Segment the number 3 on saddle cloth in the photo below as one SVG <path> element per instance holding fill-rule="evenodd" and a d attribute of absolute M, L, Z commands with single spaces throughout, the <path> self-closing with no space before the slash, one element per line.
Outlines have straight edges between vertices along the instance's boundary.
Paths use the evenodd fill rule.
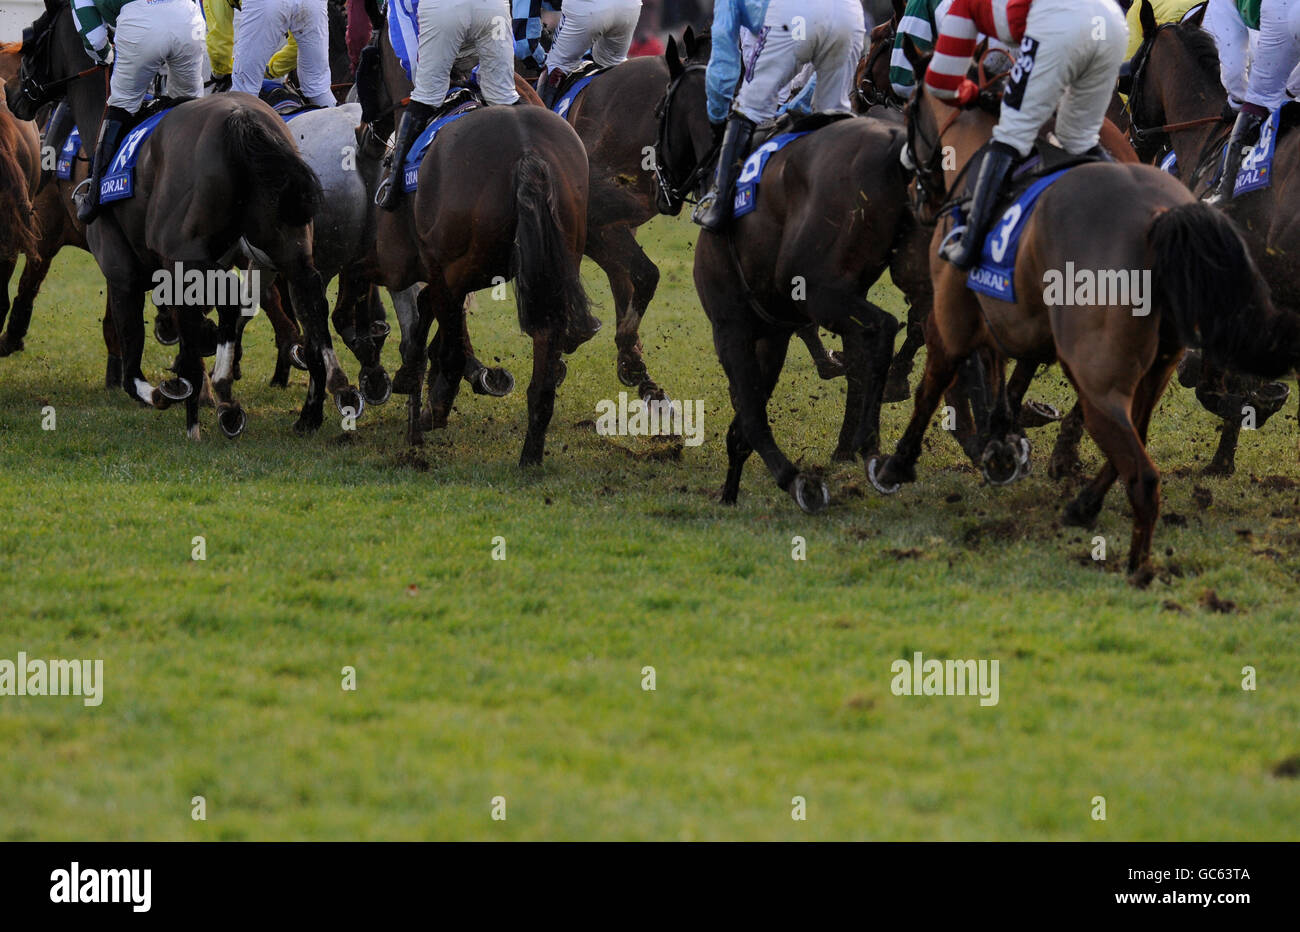
<path fill-rule="evenodd" d="M 980 260 L 968 274 L 967 285 L 972 291 L 1010 303 L 1015 303 L 1014 272 L 1021 237 L 1038 200 L 1046 190 L 1070 169 L 1065 168 L 1040 177 L 1015 197 L 992 228 L 982 247 Z M 955 222 L 954 231 L 966 225 L 963 207 L 953 207 Z"/>

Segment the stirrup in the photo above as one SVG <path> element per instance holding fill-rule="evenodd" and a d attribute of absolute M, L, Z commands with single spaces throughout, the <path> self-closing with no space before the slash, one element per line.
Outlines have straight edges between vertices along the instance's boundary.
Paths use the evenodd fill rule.
<path fill-rule="evenodd" d="M 75 187 L 71 195 L 72 198 L 79 208 L 89 196 L 92 183 L 92 177 L 87 177 Z"/>
<path fill-rule="evenodd" d="M 382 180 L 377 190 L 373 201 L 374 205 L 382 208 L 387 199 L 388 192 L 396 181 L 390 174 L 386 174 Z"/>

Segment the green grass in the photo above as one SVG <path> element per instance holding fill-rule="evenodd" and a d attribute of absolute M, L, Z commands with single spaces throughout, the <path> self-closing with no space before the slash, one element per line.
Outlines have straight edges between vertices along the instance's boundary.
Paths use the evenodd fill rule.
<path fill-rule="evenodd" d="M 607 330 L 571 360 L 540 472 L 518 471 L 530 344 L 518 334 L 512 307 L 481 300 L 471 325 L 481 355 L 500 358 L 522 381 L 506 400 L 461 394 L 449 431 L 435 433 L 418 459 L 405 455 L 402 399 L 366 412 L 359 431 L 344 435 L 336 420 L 307 440 L 290 432 L 305 387 L 300 373 L 287 393 L 265 387 L 273 359 L 267 321 L 251 325 L 240 393 L 252 421 L 244 439 L 226 442 L 205 410 L 202 443 L 183 440 L 183 411 L 147 412 L 100 388 L 102 281 L 88 255 L 62 254 L 39 302 L 27 351 L 0 364 L 0 657 L 103 658 L 106 698 L 94 709 L 75 698 L 0 697 L 0 839 L 1300 839 L 1299 786 L 1274 770 L 1300 751 L 1300 490 L 1294 405 L 1259 432 L 1244 432 L 1236 478 L 1206 481 L 1195 474 L 1212 454 L 1216 424 L 1181 387 L 1166 396 L 1153 422 L 1152 454 L 1167 472 L 1165 513 L 1155 541 L 1162 578 L 1145 591 L 1129 587 L 1121 570 L 1131 527 L 1122 493 L 1112 491 L 1095 533 L 1059 526 L 1070 491 L 1043 474 L 1055 427 L 1035 432 L 1035 475 L 1008 490 L 986 488 L 947 435 L 932 431 L 916 485 L 889 499 L 870 491 L 859 466 L 831 466 L 832 509 L 806 518 L 752 460 L 737 509 L 718 504 L 729 410 L 724 380 L 691 281 L 691 226 L 661 219 L 642 235 L 665 275 L 643 332 L 650 370 L 675 397 L 704 400 L 706 442 L 675 461 L 650 457 L 644 441 L 599 438 L 588 425 L 599 399 L 617 396 L 608 287 L 592 266 L 586 276 Z M 778 440 L 794 460 L 825 465 L 837 431 L 845 385 L 821 382 L 797 342 L 771 411 Z M 890 662 L 916 650 L 931 658 L 998 659 L 1001 701 L 892 696 Z M 1064 406 L 1072 397 L 1055 370 L 1031 394 Z M 898 438 L 911 404 L 887 407 L 886 444 Z M 145 369 L 156 380 L 170 355 L 150 340 Z M 1108 563 L 1089 560 L 1094 533 L 1107 537 Z M 895 313 L 904 305 L 885 283 L 874 295 Z M 1236 608 L 1225 614 L 1202 605 L 1207 589 Z M 207 821 L 191 820 L 191 797 L 207 798 Z M 1240 689 L 1245 665 L 1258 669 L 1258 691 Z M 190 560 L 193 536 L 206 537 L 207 561 Z M 1093 796 L 1106 797 L 1107 821 L 1090 819 Z M 791 820 L 792 797 L 807 799 L 807 821 Z M 791 560 L 793 536 L 807 539 L 807 561 Z M 341 689 L 342 667 L 356 667 L 357 691 Z M 490 819 L 495 796 L 507 797 L 507 821 Z M 43 406 L 56 408 L 57 430 L 41 430 Z M 642 690 L 642 667 L 655 667 L 657 690 Z M 1209 508 L 1193 503 L 1194 485 L 1211 491 Z M 496 536 L 506 538 L 507 560 L 491 559 Z"/>

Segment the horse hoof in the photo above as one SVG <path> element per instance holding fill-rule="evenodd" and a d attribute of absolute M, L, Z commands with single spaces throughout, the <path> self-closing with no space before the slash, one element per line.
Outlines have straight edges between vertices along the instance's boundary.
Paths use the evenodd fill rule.
<path fill-rule="evenodd" d="M 880 476 L 884 466 L 884 458 L 878 455 L 869 458 L 866 465 L 867 476 L 872 486 L 881 494 L 890 495 L 896 494 L 901 488 L 902 483 L 887 483 Z"/>
<path fill-rule="evenodd" d="M 1009 485 L 1017 479 L 1021 468 L 1019 447 L 1012 443 L 993 439 L 985 448 L 981 457 L 980 465 L 983 476 L 990 485 L 1001 487 Z"/>
<path fill-rule="evenodd" d="M 1055 406 L 1043 402 L 1033 401 L 1027 401 L 1022 407 L 1020 419 L 1020 426 L 1027 428 L 1034 428 L 1044 426 L 1049 423 L 1059 422 L 1063 416 Z"/>
<path fill-rule="evenodd" d="M 1255 391 L 1249 394 L 1249 401 L 1254 406 L 1256 413 L 1256 429 L 1262 427 L 1270 417 L 1282 409 L 1285 405 L 1290 395 L 1290 388 L 1282 382 L 1270 382 L 1262 385 Z"/>
<path fill-rule="evenodd" d="M 828 351 L 826 357 L 816 362 L 817 371 L 821 380 L 831 380 L 847 375 L 847 367 L 841 354 L 834 351 Z"/>
<path fill-rule="evenodd" d="M 1230 477 L 1235 474 L 1235 462 L 1222 462 L 1215 459 L 1201 471 L 1201 475 L 1207 477 L 1223 478 Z"/>
<path fill-rule="evenodd" d="M 158 390 L 161 395 L 170 402 L 180 402 L 189 398 L 193 393 L 194 389 L 192 384 L 184 378 L 178 377 L 165 381 L 159 385 Z"/>
<path fill-rule="evenodd" d="M 1016 446 L 1018 467 L 1016 479 L 1023 478 L 1029 474 L 1031 467 L 1031 452 L 1032 448 L 1028 439 L 1022 436 Z"/>
<path fill-rule="evenodd" d="M 293 344 L 290 348 L 288 353 L 290 362 L 292 366 L 300 371 L 308 371 L 308 366 L 305 357 L 305 348 L 300 344 Z"/>
<path fill-rule="evenodd" d="M 561 358 L 556 361 L 556 367 L 554 371 L 554 389 L 557 390 L 562 386 L 567 376 L 567 363 Z"/>
<path fill-rule="evenodd" d="M 641 378 L 632 374 L 628 367 L 620 360 L 616 368 L 617 377 L 619 382 L 625 387 L 636 388 L 641 384 Z"/>
<path fill-rule="evenodd" d="M 365 401 L 361 393 L 356 389 L 350 386 L 336 393 L 334 397 L 335 403 L 339 413 L 345 417 L 360 418 L 365 408 Z"/>
<path fill-rule="evenodd" d="M 247 424 L 247 415 L 239 405 L 228 405 L 220 409 L 217 416 L 218 424 L 225 437 L 232 440 L 238 438 L 245 431 Z"/>
<path fill-rule="evenodd" d="M 306 414 L 301 414 L 299 418 L 295 423 L 293 427 L 294 432 L 301 436 L 306 436 L 314 433 L 321 427 L 322 419 L 320 415 L 316 415 L 310 416 Z"/>
<path fill-rule="evenodd" d="M 0 338 L 0 358 L 7 357 L 14 353 L 24 350 L 24 344 L 22 340 L 11 340 L 7 335 Z"/>
<path fill-rule="evenodd" d="M 105 389 L 114 389 L 122 387 L 123 383 L 123 368 L 121 358 L 110 356 L 107 360 L 105 375 Z"/>
<path fill-rule="evenodd" d="M 391 397 L 393 393 L 393 381 L 383 368 L 378 368 L 370 370 L 363 371 L 360 378 L 360 386 L 363 398 L 366 403 L 380 406 L 386 403 Z"/>
<path fill-rule="evenodd" d="M 391 333 L 391 326 L 386 322 L 381 320 L 371 321 L 369 328 L 369 334 L 372 339 L 377 340 L 386 339 Z"/>
<path fill-rule="evenodd" d="M 174 323 L 170 320 L 166 321 L 160 316 L 155 319 L 153 331 L 155 338 L 159 344 L 166 346 L 178 345 L 179 341 L 179 335 L 175 329 Z"/>
<path fill-rule="evenodd" d="M 515 386 L 515 379 L 509 371 L 501 367 L 489 368 L 485 367 L 476 372 L 471 383 L 471 387 L 474 393 L 494 397 L 504 397 L 510 394 Z"/>
<path fill-rule="evenodd" d="M 829 504 L 830 498 L 828 489 L 825 484 L 820 478 L 800 474 L 795 478 L 791 491 L 791 495 L 804 513 L 811 515 L 817 514 L 826 508 Z"/>
<path fill-rule="evenodd" d="M 197 442 L 201 441 L 202 437 L 200 425 L 196 423 L 196 424 L 189 426 L 186 431 L 188 439 L 193 442 Z"/>

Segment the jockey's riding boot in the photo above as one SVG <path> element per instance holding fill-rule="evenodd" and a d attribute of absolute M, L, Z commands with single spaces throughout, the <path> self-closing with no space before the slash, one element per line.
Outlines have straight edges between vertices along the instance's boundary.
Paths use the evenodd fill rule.
<path fill-rule="evenodd" d="M 727 226 L 734 209 L 733 189 L 741 163 L 745 158 L 755 130 L 755 124 L 747 118 L 734 112 L 728 118 L 726 124 L 712 186 L 696 206 L 691 217 L 695 223 L 712 232 L 717 232 Z"/>
<path fill-rule="evenodd" d="M 78 205 L 77 219 L 87 225 L 96 219 L 100 211 L 100 191 L 105 171 L 116 154 L 126 128 L 132 116 L 128 111 L 115 107 L 109 107 L 105 112 L 92 161 L 91 174 L 87 193 Z"/>
<path fill-rule="evenodd" d="M 551 69 L 546 71 L 539 77 L 537 89 L 544 105 L 549 109 L 554 109 L 559 89 L 566 77 L 566 73 L 557 69 Z"/>
<path fill-rule="evenodd" d="M 994 142 L 983 155 L 973 189 L 964 231 L 948 240 L 940 250 L 940 255 L 959 269 L 966 270 L 975 264 L 991 224 L 1003 184 L 1018 154 L 1015 150 L 1001 142 Z"/>
<path fill-rule="evenodd" d="M 375 198 L 376 205 L 387 211 L 395 211 L 404 193 L 404 163 L 415 140 L 425 128 L 435 109 L 421 101 L 411 100 L 403 114 L 397 132 L 394 148 L 389 158 L 386 172 Z"/>
<path fill-rule="evenodd" d="M 1237 178 L 1244 155 L 1244 150 L 1258 140 L 1258 131 L 1268 114 L 1265 108 L 1246 103 L 1238 114 L 1225 150 L 1218 185 L 1212 194 L 1204 200 L 1209 204 L 1219 204 L 1232 199 Z"/>

